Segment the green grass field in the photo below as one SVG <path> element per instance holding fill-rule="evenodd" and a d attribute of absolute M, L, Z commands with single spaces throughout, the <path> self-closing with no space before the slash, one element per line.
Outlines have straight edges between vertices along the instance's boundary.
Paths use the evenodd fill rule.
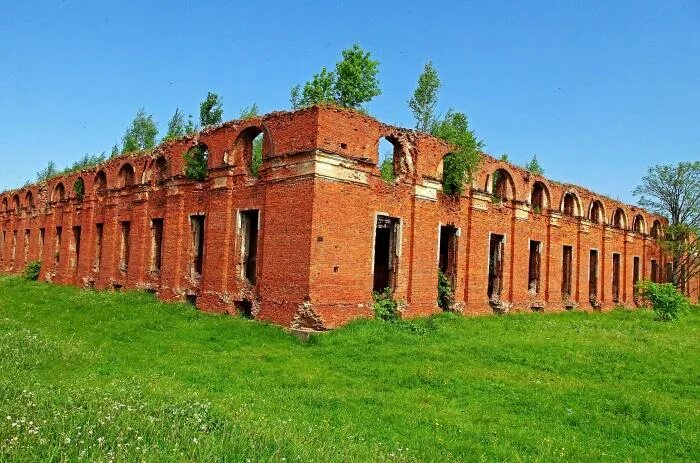
<path fill-rule="evenodd" d="M 655 322 L 651 312 L 618 310 L 611 313 L 531 314 L 469 318 L 446 315 L 396 325 L 362 320 L 303 344 L 279 328 L 239 318 L 204 314 L 185 304 L 162 304 L 149 294 L 96 292 L 0 277 L 0 461 L 284 461 L 288 462 L 365 461 L 700 461 L 700 311 L 696 309 L 676 323 Z"/>

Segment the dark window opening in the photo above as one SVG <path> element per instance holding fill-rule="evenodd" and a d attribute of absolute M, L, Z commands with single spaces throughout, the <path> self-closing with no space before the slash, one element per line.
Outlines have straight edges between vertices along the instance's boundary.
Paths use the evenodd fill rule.
<path fill-rule="evenodd" d="M 94 180 L 95 185 L 94 190 L 95 188 L 95 193 L 100 194 L 102 194 L 106 191 L 107 183 L 106 175 L 104 171 L 101 171 L 96 174 L 95 181 Z"/>
<path fill-rule="evenodd" d="M 563 207 L 562 211 L 564 215 L 571 216 L 576 216 L 576 201 L 574 195 L 570 193 L 565 193 L 563 201 Z"/>
<path fill-rule="evenodd" d="M 625 222 L 624 213 L 621 209 L 617 209 L 614 214 L 613 217 L 612 225 L 614 228 L 621 229 L 625 228 Z"/>
<path fill-rule="evenodd" d="M 642 216 L 638 215 L 637 217 L 636 215 L 633 225 L 633 231 L 636 233 L 643 234 L 644 232 L 644 220 Z"/>
<path fill-rule="evenodd" d="M 634 256 L 636 257 L 633 257 L 633 296 L 636 298 L 638 295 L 638 291 L 636 285 L 639 282 L 640 278 L 640 259 L 638 256 Z"/>
<path fill-rule="evenodd" d="M 488 284 L 487 293 L 490 299 L 497 299 L 501 297 L 503 282 L 503 278 L 505 239 L 503 235 L 491 234 L 489 248 L 489 263 Z"/>
<path fill-rule="evenodd" d="M 242 301 L 234 301 L 234 307 L 237 313 L 241 316 L 245 318 L 253 318 L 252 309 L 252 303 L 246 299 Z"/>
<path fill-rule="evenodd" d="M 54 192 L 52 199 L 54 201 L 63 201 L 65 198 L 65 189 L 62 183 L 60 183 L 55 187 Z"/>
<path fill-rule="evenodd" d="M 598 201 L 596 201 L 592 204 L 589 218 L 592 222 L 596 224 L 600 224 L 602 220 L 601 219 L 602 215 L 603 217 L 602 207 L 601 203 Z"/>
<path fill-rule="evenodd" d="M 531 294 L 540 294 L 540 281 L 541 259 L 541 242 L 532 240 L 531 239 L 529 249 L 529 260 L 528 283 L 528 292 Z"/>
<path fill-rule="evenodd" d="M 120 185 L 123 188 L 129 187 L 134 185 L 135 179 L 135 174 L 134 169 L 131 165 L 127 163 L 122 166 L 119 173 Z"/>
<path fill-rule="evenodd" d="M 658 263 L 655 259 L 651 259 L 651 273 L 650 277 L 652 282 L 656 283 L 660 283 L 659 267 Z"/>
<path fill-rule="evenodd" d="M 661 226 L 659 222 L 655 220 L 652 226 L 651 233 L 652 237 L 657 239 L 661 237 Z"/>
<path fill-rule="evenodd" d="M 568 246 L 564 245 L 563 248 L 562 271 L 562 283 L 561 290 L 563 299 L 570 299 L 572 292 L 573 261 L 573 250 L 572 246 Z"/>
<path fill-rule="evenodd" d="M 598 293 L 597 294 L 598 282 L 598 250 L 590 250 L 589 263 L 589 300 L 593 302 L 597 301 Z"/>
<path fill-rule="evenodd" d="M 205 215 L 192 215 L 191 220 L 192 246 L 192 276 L 195 278 L 200 278 L 203 271 L 204 247 L 204 237 Z"/>
<path fill-rule="evenodd" d="M 457 264 L 457 237 L 458 229 L 451 225 L 440 226 L 439 251 L 439 268 L 442 273 L 447 279 L 452 290 L 454 293 Z M 452 301 L 448 300 L 444 300 L 441 297 L 439 304 L 441 308 L 447 310 L 452 305 Z M 445 299 L 450 299 L 445 297 Z"/>
<path fill-rule="evenodd" d="M 387 216 L 379 215 L 376 221 L 375 236 L 373 278 L 373 291 L 379 292 L 389 288 L 393 291 L 396 286 L 396 281 L 398 265 L 398 253 L 399 245 L 398 240 L 400 219 Z"/>
<path fill-rule="evenodd" d="M 80 254 L 81 238 L 81 226 L 73 226 L 73 249 L 74 257 L 71 263 L 72 267 L 75 268 L 78 266 Z"/>
<path fill-rule="evenodd" d="M 545 189 L 544 185 L 540 182 L 536 182 L 533 187 L 531 198 L 532 211 L 539 214 L 544 210 L 545 204 Z"/>
<path fill-rule="evenodd" d="M 2 234 L 0 236 L 0 261 L 3 261 L 4 259 L 4 248 L 5 244 L 6 232 L 5 230 L 2 230 Z"/>
<path fill-rule="evenodd" d="M 665 279 L 667 283 L 673 283 L 673 263 L 668 261 L 665 265 Z"/>
<path fill-rule="evenodd" d="M 161 270 L 162 258 L 162 250 L 163 228 L 163 218 L 157 218 L 152 220 L 152 271 L 158 272 Z"/>
<path fill-rule="evenodd" d="M 161 156 L 156 159 L 154 165 L 154 169 L 155 179 L 156 183 L 160 183 L 165 181 L 168 177 L 167 166 L 167 161 L 165 157 Z"/>
<path fill-rule="evenodd" d="M 448 278 L 454 288 L 454 279 L 456 275 L 457 245 L 457 228 L 451 225 L 440 226 L 439 261 L 439 268 Z"/>
<path fill-rule="evenodd" d="M 621 259 L 620 254 L 613 253 L 613 259 L 612 266 L 613 264 L 612 275 L 612 301 L 617 304 L 620 300 L 620 273 Z"/>
<path fill-rule="evenodd" d="M 501 201 L 505 200 L 509 198 L 509 187 L 510 175 L 506 170 L 502 169 L 497 169 L 492 176 L 492 195 L 496 201 Z"/>
<path fill-rule="evenodd" d="M 95 253 L 94 270 L 99 271 L 101 260 L 102 251 L 103 231 L 103 224 L 99 223 L 96 225 L 95 248 Z"/>
<path fill-rule="evenodd" d="M 259 210 L 250 210 L 240 212 L 241 254 L 241 270 L 242 276 L 252 284 L 256 284 L 257 276 L 257 253 L 258 241 L 259 219 Z"/>
<path fill-rule="evenodd" d="M 120 256 L 120 260 L 119 264 L 121 272 L 126 272 L 128 269 L 130 253 L 130 222 L 126 221 L 121 223 L 121 237 Z"/>
<path fill-rule="evenodd" d="M 61 243 L 62 237 L 62 227 L 58 226 L 60 227 L 56 227 L 55 247 L 54 252 L 54 263 L 56 266 L 59 262 L 60 258 Z"/>
<path fill-rule="evenodd" d="M 30 210 L 34 208 L 35 204 L 34 205 L 34 200 L 32 192 L 27 192 L 26 196 L 25 197 L 25 201 L 27 206 Z"/>
<path fill-rule="evenodd" d="M 30 229 L 26 229 L 25 232 L 24 237 L 23 248 L 24 256 L 23 260 L 25 264 L 28 262 L 29 258 L 30 237 L 30 233 L 31 233 Z"/>
<path fill-rule="evenodd" d="M 185 297 L 186 302 L 196 307 L 197 296 L 193 294 L 187 294 Z"/>

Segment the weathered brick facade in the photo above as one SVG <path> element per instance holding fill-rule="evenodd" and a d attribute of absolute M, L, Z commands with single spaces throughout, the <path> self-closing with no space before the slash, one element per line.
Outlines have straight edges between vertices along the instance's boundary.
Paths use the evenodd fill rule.
<path fill-rule="evenodd" d="M 409 316 L 437 312 L 437 270 L 439 264 L 455 284 L 454 308 L 470 314 L 507 310 L 608 309 L 617 303 L 634 305 L 633 284 L 634 278 L 663 278 L 665 261 L 653 237 L 663 229 L 664 220 L 638 208 L 613 201 L 579 187 L 553 182 L 488 157 L 470 189 L 458 200 L 442 195 L 440 185 L 442 162 L 450 147 L 425 134 L 389 126 L 355 112 L 331 108 L 316 107 L 223 124 L 190 137 L 165 144 L 150 152 L 114 158 L 97 167 L 0 195 L 0 270 L 19 273 L 28 261 L 42 259 L 41 280 L 98 288 L 137 288 L 156 292 L 164 300 L 191 300 L 202 310 L 233 313 L 240 311 L 277 324 L 329 329 L 371 312 L 372 289 L 389 284 Z M 183 153 L 199 143 L 209 151 L 209 177 L 198 183 L 183 177 Z M 378 141 L 385 136 L 394 146 L 395 184 L 388 184 L 379 177 Z M 257 178 L 251 174 L 252 139 L 263 133 L 263 165 Z M 82 178 L 85 195 L 80 199 L 73 185 Z M 697 301 L 699 280 L 690 290 Z"/>

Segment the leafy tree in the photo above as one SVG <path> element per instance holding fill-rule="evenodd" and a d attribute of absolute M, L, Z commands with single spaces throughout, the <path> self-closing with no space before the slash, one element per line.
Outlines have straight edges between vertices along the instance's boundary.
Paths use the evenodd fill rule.
<path fill-rule="evenodd" d="M 441 83 L 437 72 L 433 67 L 432 62 L 428 62 L 424 67 L 423 71 L 419 77 L 418 84 L 413 96 L 408 102 L 409 107 L 413 113 L 416 123 L 415 128 L 424 132 L 428 132 L 435 122 L 435 116 L 434 112 L 438 99 L 438 94 Z"/>
<path fill-rule="evenodd" d="M 481 155 L 480 150 L 483 146 L 482 142 L 477 140 L 473 131 L 469 129 L 467 117 L 464 113 L 454 111 L 450 109 L 445 115 L 443 119 L 435 122 L 431 130 L 433 135 L 446 141 L 454 146 L 455 150 L 443 159 L 443 190 L 446 194 L 460 196 L 465 183 L 470 183 L 481 162 Z"/>
<path fill-rule="evenodd" d="M 259 111 L 258 107 L 256 103 L 254 103 L 250 106 L 248 106 L 242 109 L 241 109 L 239 117 L 240 120 L 245 120 L 253 118 L 258 116 L 259 115 Z"/>
<path fill-rule="evenodd" d="M 200 105 L 200 125 L 204 128 L 213 125 L 221 123 L 223 117 L 222 100 L 220 96 L 212 92 L 208 92 L 207 96 L 204 101 Z"/>
<path fill-rule="evenodd" d="M 197 124 L 193 122 L 193 117 L 192 115 L 188 115 L 188 119 L 187 123 L 185 127 L 185 131 L 186 135 L 192 135 L 197 132 L 199 128 Z"/>
<path fill-rule="evenodd" d="M 395 179 L 395 174 L 392 155 L 388 154 L 390 155 L 385 155 L 383 160 L 381 161 L 379 166 L 381 178 L 388 183 L 393 183 Z"/>
<path fill-rule="evenodd" d="M 301 85 L 297 84 L 292 87 L 290 91 L 290 103 L 293 110 L 298 109 L 302 107 L 301 100 Z"/>
<path fill-rule="evenodd" d="M 122 139 L 122 152 L 130 152 L 147 149 L 155 148 L 158 131 L 157 126 L 153 119 L 152 115 L 146 114 L 143 108 L 138 110 L 134 119 L 126 131 Z"/>
<path fill-rule="evenodd" d="M 334 88 L 337 102 L 342 106 L 356 109 L 381 94 L 377 77 L 379 62 L 371 59 L 370 52 L 366 52 L 355 43 L 351 49 L 342 50 L 343 59 L 336 64 L 336 79 Z"/>
<path fill-rule="evenodd" d="M 529 172 L 534 175 L 536 175 L 540 176 L 544 175 L 544 170 L 541 166 L 538 160 L 536 155 L 533 155 L 533 156 L 532 160 L 525 164 L 524 168 Z"/>
<path fill-rule="evenodd" d="M 259 173 L 259 170 L 262 165 L 263 158 L 262 157 L 263 135 L 261 132 L 253 141 L 253 149 L 251 163 L 251 171 L 253 175 L 257 177 Z"/>
<path fill-rule="evenodd" d="M 193 180 L 202 181 L 206 179 L 208 174 L 208 153 L 204 146 L 200 144 L 193 147 L 184 154 L 184 158 L 185 162 L 184 171 L 185 176 Z"/>
<path fill-rule="evenodd" d="M 669 225 L 664 236 L 660 241 L 662 248 L 671 255 L 672 261 L 671 279 L 677 288 L 685 290 L 689 281 L 700 273 L 700 244 L 697 239 L 700 234 L 700 162 L 682 162 L 675 165 L 659 165 L 649 168 L 640 185 L 635 188 L 634 195 L 640 196 L 639 205 L 668 219 Z"/>
<path fill-rule="evenodd" d="M 673 321 L 679 318 L 679 316 L 690 309 L 690 302 L 674 285 L 667 283 L 656 283 L 646 280 L 637 282 L 636 287 L 641 297 L 651 303 L 653 309 L 656 314 L 656 320 L 661 321 Z"/>
<path fill-rule="evenodd" d="M 299 103 L 301 108 L 317 104 L 322 104 L 337 103 L 334 91 L 336 79 L 334 72 L 329 72 L 324 66 L 320 73 L 314 75 L 312 80 L 304 84 Z"/>
<path fill-rule="evenodd" d="M 85 191 L 85 187 L 84 182 L 82 178 L 78 178 L 74 184 L 73 186 L 73 190 L 78 200 L 82 200 L 84 197 Z"/>
<path fill-rule="evenodd" d="M 118 143 L 115 143 L 112 148 L 110 156 L 112 158 L 118 156 L 120 153 L 120 151 Z"/>
<path fill-rule="evenodd" d="M 37 172 L 37 181 L 41 182 L 49 179 L 59 174 L 56 168 L 55 161 L 50 160 L 46 167 Z"/>
<path fill-rule="evenodd" d="M 504 153 L 500 156 L 499 160 L 503 162 L 509 162 L 509 155 L 506 153 Z"/>
<path fill-rule="evenodd" d="M 381 94 L 377 77 L 379 62 L 371 59 L 370 52 L 366 52 L 356 44 L 350 48 L 342 51 L 343 60 L 336 62 L 335 71 L 328 71 L 326 67 L 322 68 L 320 73 L 315 74 L 310 82 L 306 82 L 303 86 L 295 85 L 290 92 L 290 102 L 294 110 L 316 104 L 334 104 L 345 107 L 362 110 L 362 105 Z"/>
<path fill-rule="evenodd" d="M 168 123 L 168 129 L 166 134 L 163 139 L 163 141 L 168 141 L 177 139 L 185 135 L 186 131 L 184 116 L 182 112 L 177 107 L 175 112 L 171 118 Z"/>

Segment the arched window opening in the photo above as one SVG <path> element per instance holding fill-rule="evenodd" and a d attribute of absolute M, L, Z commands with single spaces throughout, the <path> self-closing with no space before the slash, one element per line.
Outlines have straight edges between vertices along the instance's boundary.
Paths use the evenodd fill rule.
<path fill-rule="evenodd" d="M 14 195 L 12 200 L 13 204 L 13 211 L 15 212 L 19 212 L 20 210 L 20 202 L 19 195 L 15 194 L 17 195 Z"/>
<path fill-rule="evenodd" d="M 2 199 L 2 210 L 3 212 L 7 212 L 8 210 L 8 201 L 6 197 Z"/>
<path fill-rule="evenodd" d="M 633 225 L 633 232 L 641 234 L 645 233 L 645 225 L 643 216 L 639 215 L 637 215 L 634 220 Z"/>
<path fill-rule="evenodd" d="M 619 208 L 615 210 L 613 217 L 612 224 L 613 228 L 620 229 L 625 229 L 626 227 L 626 218 L 623 210 Z"/>
<path fill-rule="evenodd" d="M 62 183 L 58 183 L 54 189 L 52 197 L 52 201 L 57 202 L 64 201 L 65 197 L 65 189 L 63 184 Z"/>
<path fill-rule="evenodd" d="M 134 169 L 129 163 L 125 163 L 121 168 L 119 172 L 119 184 L 121 188 L 126 188 L 134 185 L 135 174 Z"/>
<path fill-rule="evenodd" d="M 577 199 L 573 193 L 567 192 L 564 196 L 562 204 L 562 214 L 573 217 L 578 216 Z"/>
<path fill-rule="evenodd" d="M 84 197 L 85 193 L 85 189 L 84 180 L 80 177 L 74 182 L 73 187 L 73 191 L 75 195 L 75 197 L 78 201 L 82 201 Z"/>
<path fill-rule="evenodd" d="M 388 137 L 381 137 L 378 142 L 378 158 L 377 166 L 380 172 L 381 178 L 388 183 L 393 183 L 396 177 L 396 172 L 394 162 L 396 152 L 398 148 L 396 143 Z"/>
<path fill-rule="evenodd" d="M 653 223 L 651 230 L 651 236 L 656 239 L 662 238 L 661 237 L 661 225 L 659 221 L 655 220 Z"/>
<path fill-rule="evenodd" d="M 596 224 L 601 224 L 604 219 L 604 214 L 602 204 L 600 201 L 597 200 L 592 203 L 589 216 L 590 221 Z"/>
<path fill-rule="evenodd" d="M 101 170 L 96 174 L 94 182 L 95 184 L 94 189 L 96 194 L 104 194 L 107 188 L 107 180 L 105 172 Z"/>
<path fill-rule="evenodd" d="M 200 181 L 206 180 L 208 173 L 208 162 L 209 156 L 208 147 L 202 143 L 199 144 L 189 149 L 184 155 L 185 164 L 184 171 L 185 176 L 193 180 Z"/>
<path fill-rule="evenodd" d="M 500 202 L 509 199 L 513 199 L 515 195 L 512 185 L 512 180 L 509 173 L 504 169 L 497 169 L 492 176 L 492 183 L 491 188 L 493 197 L 495 202 Z"/>
<path fill-rule="evenodd" d="M 153 169 L 154 171 L 155 179 L 156 183 L 161 183 L 165 181 L 168 177 L 168 167 L 166 158 L 164 156 L 160 156 L 155 160 Z"/>
<path fill-rule="evenodd" d="M 545 186 L 542 182 L 536 181 L 533 186 L 531 196 L 531 205 L 534 212 L 540 214 L 548 205 L 548 198 L 547 191 Z"/>
<path fill-rule="evenodd" d="M 251 126 L 242 131 L 239 135 L 234 144 L 234 151 L 236 154 L 236 159 L 241 161 L 247 167 L 248 171 L 252 176 L 257 177 L 260 173 L 261 166 L 263 161 L 264 153 L 267 149 L 268 140 L 265 139 L 264 131 L 259 127 L 255 126 Z"/>
<path fill-rule="evenodd" d="M 25 196 L 25 203 L 27 208 L 29 209 L 33 209 L 34 207 L 34 199 L 33 195 L 31 191 L 28 191 Z"/>

